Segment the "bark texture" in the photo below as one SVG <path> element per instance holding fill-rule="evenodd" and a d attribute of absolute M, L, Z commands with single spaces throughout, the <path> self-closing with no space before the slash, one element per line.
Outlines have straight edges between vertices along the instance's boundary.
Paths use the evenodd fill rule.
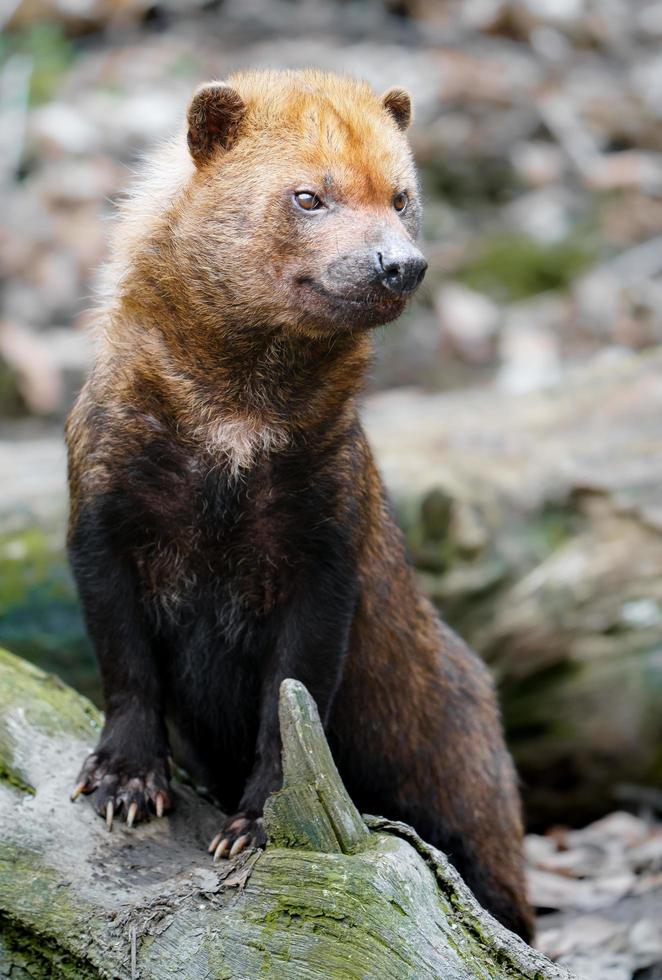
<path fill-rule="evenodd" d="M 92 705 L 61 682 L 3 651 L 0 661 L 0 976 L 22 977 L 236 980 L 329 978 L 396 980 L 518 978 L 530 980 L 567 980 L 569 975 L 506 931 L 480 908 L 442 854 L 425 844 L 410 828 L 378 818 L 362 818 L 351 803 L 331 758 L 314 703 L 301 683 L 286 680 L 281 690 L 281 722 L 284 750 L 284 789 L 270 799 L 266 816 L 270 842 L 266 849 L 214 867 L 204 848 L 218 821 L 217 811 L 186 785 L 176 784 L 176 809 L 169 818 L 128 830 L 120 824 L 110 833 L 84 800 L 71 805 L 66 798 L 81 758 L 96 740 L 101 718 Z"/>

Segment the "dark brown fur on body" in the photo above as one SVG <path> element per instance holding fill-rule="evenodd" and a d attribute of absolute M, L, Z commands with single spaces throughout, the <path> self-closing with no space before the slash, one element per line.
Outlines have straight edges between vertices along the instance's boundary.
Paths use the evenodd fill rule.
<path fill-rule="evenodd" d="M 356 402 L 372 352 L 367 328 L 396 317 L 423 274 L 424 263 L 414 244 L 420 218 L 414 170 L 404 134 L 410 115 L 409 98 L 397 89 L 380 100 L 361 82 L 310 72 L 248 74 L 200 90 L 189 111 L 188 152 L 184 139 L 167 148 L 140 192 L 126 205 L 108 274 L 98 361 L 68 423 L 71 498 L 70 555 L 103 677 L 107 718 L 100 744 L 82 771 L 79 789 L 94 792 L 98 811 L 137 820 L 169 807 L 167 756 L 171 748 L 232 814 L 213 843 L 219 857 L 264 837 L 260 820 L 264 800 L 281 782 L 276 706 L 281 678 L 297 676 L 314 694 L 345 783 L 360 808 L 412 823 L 424 837 L 447 851 L 481 902 L 510 927 L 528 937 L 531 922 L 522 879 L 519 801 L 512 764 L 504 745 L 492 683 L 483 664 L 438 618 L 416 583 L 358 418 Z"/>

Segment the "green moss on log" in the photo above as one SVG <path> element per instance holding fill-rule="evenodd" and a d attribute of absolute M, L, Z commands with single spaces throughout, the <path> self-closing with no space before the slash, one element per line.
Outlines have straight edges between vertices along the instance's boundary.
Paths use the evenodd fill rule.
<path fill-rule="evenodd" d="M 284 682 L 281 694 L 281 728 L 284 751 L 285 789 L 274 798 L 269 827 L 292 847 L 269 844 L 265 851 L 240 856 L 235 863 L 212 867 L 204 848 L 219 813 L 185 786 L 174 785 L 177 804 L 170 818 L 128 830 L 119 823 L 111 835 L 83 799 L 73 806 L 66 799 L 72 775 L 99 716 L 88 702 L 36 669 L 5 653 L 0 654 L 0 718 L 7 714 L 14 754 L 34 780 L 36 796 L 23 799 L 0 784 L 0 911 L 9 927 L 3 954 L 15 974 L 77 978 L 164 980 L 180 976 L 193 980 L 260 980 L 498 980 L 569 980 L 564 973 L 488 919 L 440 852 L 413 845 L 398 826 L 383 824 L 370 833 L 339 780 L 312 698 L 297 681 Z M 308 808 L 281 805 L 291 792 L 310 802 Z M 313 824 L 319 819 L 330 833 L 316 836 L 318 850 L 313 850 Z"/>
<path fill-rule="evenodd" d="M 46 735 L 60 734 L 64 728 L 73 735 L 94 743 L 100 731 L 102 719 L 98 710 L 85 698 L 77 694 L 57 677 L 48 674 L 22 659 L 0 648 L 0 784 L 7 785 L 16 790 L 34 795 L 35 787 L 21 760 L 21 752 L 17 751 L 22 739 L 26 725 Z"/>
<path fill-rule="evenodd" d="M 0 783 L 5 785 L 20 792 L 27 793 L 31 795 L 35 795 L 36 791 L 34 787 L 24 779 L 20 772 L 8 765 L 1 757 L 2 749 L 0 744 Z"/>
<path fill-rule="evenodd" d="M 83 960 L 64 951 L 55 944 L 26 930 L 6 916 L 0 915 L 0 976 L 11 977 L 11 980 L 87 980 L 101 980 L 101 974 Z"/>
<path fill-rule="evenodd" d="M 87 739 L 97 736 L 101 730 L 102 716 L 98 709 L 86 698 L 73 690 L 56 676 L 48 673 L 5 650 L 0 649 L 0 726 L 14 703 L 20 702 L 30 725 L 47 734 L 59 733 L 64 729 L 72 735 Z"/>

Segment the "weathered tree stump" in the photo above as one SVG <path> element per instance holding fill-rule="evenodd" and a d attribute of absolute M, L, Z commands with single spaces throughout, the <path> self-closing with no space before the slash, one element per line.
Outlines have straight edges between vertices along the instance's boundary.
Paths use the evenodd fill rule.
<path fill-rule="evenodd" d="M 218 822 L 218 812 L 184 783 L 175 785 L 176 807 L 171 817 L 128 830 L 118 824 L 110 834 L 85 800 L 72 805 L 66 799 L 81 759 L 96 740 L 102 718 L 90 703 L 57 680 L 9 654 L 0 651 L 0 976 L 23 977 L 231 980 L 330 978 L 396 980 L 495 978 L 566 980 L 570 976 L 501 927 L 480 907 L 442 854 L 425 844 L 411 828 L 376 818 L 361 818 L 345 791 L 329 751 L 314 703 L 303 686 L 292 680 L 283 682 L 280 707 L 285 787 L 268 801 L 266 820 L 270 841 L 266 849 L 214 867 L 204 849 Z"/>

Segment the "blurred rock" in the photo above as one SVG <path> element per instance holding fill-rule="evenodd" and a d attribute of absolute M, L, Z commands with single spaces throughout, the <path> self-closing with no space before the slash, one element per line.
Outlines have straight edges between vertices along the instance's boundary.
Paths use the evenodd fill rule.
<path fill-rule="evenodd" d="M 615 954 L 594 949 L 590 954 L 579 953 L 572 955 L 559 957 L 558 962 L 580 980 L 632 980 L 635 969 L 635 964 L 632 956 Z"/>
<path fill-rule="evenodd" d="M 636 13 L 636 23 L 638 30 L 643 38 L 657 38 L 662 37 L 662 3 L 657 0 L 653 0 L 653 2 L 643 3 L 640 9 Z"/>
<path fill-rule="evenodd" d="M 511 13 L 513 5 L 506 0 L 468 0 L 460 6 L 460 16 L 462 25 L 473 30 L 488 32 L 498 31 L 501 26 Z"/>
<path fill-rule="evenodd" d="M 516 172 L 523 182 L 528 185 L 537 187 L 556 183 L 563 177 L 564 165 L 563 155 L 555 144 L 539 141 L 518 142 L 513 148 L 510 157 Z"/>
<path fill-rule="evenodd" d="M 439 289 L 436 295 L 435 304 L 444 338 L 460 357 L 475 363 L 484 363 L 493 360 L 495 341 L 500 319 L 499 307 L 487 297 L 459 283 L 450 282 Z"/>
<path fill-rule="evenodd" d="M 662 188 L 662 155 L 630 151 L 607 154 L 597 157 L 587 173 L 587 182 L 598 190 L 610 190 L 633 187 L 641 188 L 650 193 L 658 193 Z"/>
<path fill-rule="evenodd" d="M 659 119 L 662 115 L 662 55 L 657 53 L 651 57 L 645 58 L 633 66 L 630 77 L 633 90 L 642 100 L 649 112 Z"/>
<path fill-rule="evenodd" d="M 76 32 L 86 32 L 112 23 L 116 25 L 129 23 L 146 13 L 149 7 L 149 0 L 11 0 L 9 19 L 9 26 L 13 28 L 22 28 L 45 21 L 61 22 L 70 30 Z"/>
<path fill-rule="evenodd" d="M 40 334 L 40 341 L 51 363 L 57 372 L 60 380 L 61 397 L 57 409 L 62 415 L 72 403 L 82 387 L 92 364 L 93 340 L 90 328 L 73 330 L 69 327 L 59 327 Z"/>
<path fill-rule="evenodd" d="M 520 0 L 521 5 L 537 20 L 566 27 L 579 24 L 587 12 L 587 5 L 584 0 Z"/>
<path fill-rule="evenodd" d="M 99 144 L 99 129 L 88 119 L 72 106 L 61 102 L 52 102 L 38 108 L 31 114 L 29 139 L 32 143 L 33 151 L 46 156 L 68 154 L 75 156 L 95 152 Z"/>
<path fill-rule="evenodd" d="M 561 242 L 569 237 L 573 228 L 572 208 L 574 204 L 573 195 L 564 188 L 557 185 L 526 193 L 506 207 L 503 212 L 506 222 L 517 231 L 541 242 L 548 243 Z"/>
<path fill-rule="evenodd" d="M 557 336 L 559 326 L 568 317 L 568 306 L 562 296 L 544 295 L 536 299 L 512 305 L 506 309 L 499 342 L 500 367 L 497 378 L 499 386 L 506 391 L 520 393 L 546 387 L 557 382 L 563 373 Z"/>
<path fill-rule="evenodd" d="M 577 281 L 573 291 L 579 318 L 586 327 L 605 338 L 613 335 L 616 323 L 621 319 L 625 312 L 625 306 L 622 296 L 622 290 L 617 278 L 611 275 L 608 269 L 599 267 Z"/>
<path fill-rule="evenodd" d="M 502 364 L 497 377 L 497 383 L 503 390 L 515 393 L 524 393 L 549 386 L 558 381 L 561 374 L 560 360 L 557 347 L 553 335 L 522 317 L 511 316 L 504 326 L 501 337 L 500 348 Z"/>
<path fill-rule="evenodd" d="M 53 161 L 41 168 L 39 172 L 30 178 L 30 189 L 46 206 L 67 209 L 67 216 L 75 220 L 75 213 L 73 206 L 90 203 L 97 209 L 98 202 L 117 188 L 117 169 L 102 158 L 90 157 L 83 160 Z"/>
<path fill-rule="evenodd" d="M 551 67 L 557 68 L 566 64 L 571 60 L 573 51 L 571 44 L 561 31 L 554 27 L 547 25 L 541 25 L 530 29 L 529 36 L 532 49 L 541 59 Z"/>
<path fill-rule="evenodd" d="M 51 415 L 60 407 L 61 397 L 60 375 L 47 350 L 37 336 L 24 328 L 3 321 L 0 325 L 0 357 L 16 377 L 18 389 L 25 405 L 29 411 L 37 415 Z"/>
<path fill-rule="evenodd" d="M 633 347 L 657 343 L 662 335 L 662 318 L 658 304 L 662 294 L 662 235 L 634 246 L 610 261 L 593 269 L 575 282 L 573 293 L 578 315 L 584 327 L 594 331 L 597 336 L 608 337 Z"/>
<path fill-rule="evenodd" d="M 485 102 L 489 104 L 508 104 L 525 92 L 530 91 L 540 80 L 540 68 L 527 51 L 519 48 L 491 53 L 487 50 L 472 52 L 448 48 L 441 52 L 442 76 L 441 99 L 449 103 L 464 99 L 469 105 L 473 102 Z"/>
<path fill-rule="evenodd" d="M 140 147 L 151 144 L 171 131 L 177 131 L 183 125 L 185 106 L 190 92 L 186 92 L 180 103 L 167 92 L 150 91 L 129 96 L 116 105 L 111 117 L 111 130 L 117 134 L 117 138 L 136 147 Z"/>

